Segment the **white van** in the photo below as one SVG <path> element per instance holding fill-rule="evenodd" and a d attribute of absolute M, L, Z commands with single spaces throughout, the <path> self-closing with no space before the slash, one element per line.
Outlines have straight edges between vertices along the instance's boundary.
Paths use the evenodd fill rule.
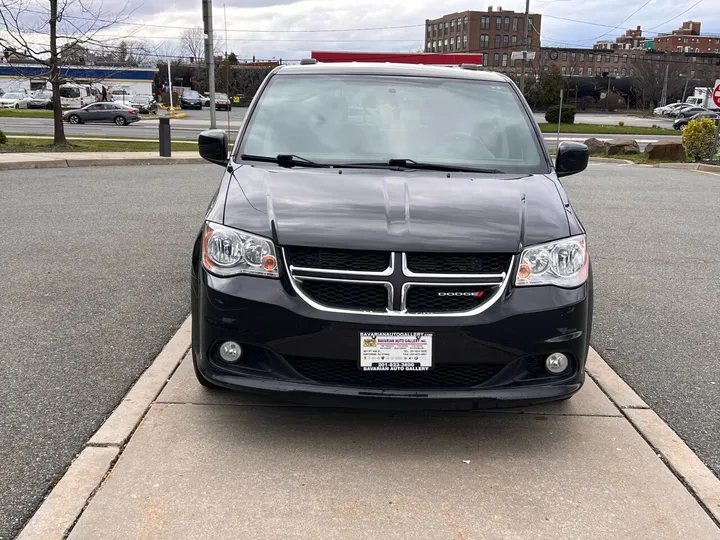
<path fill-rule="evenodd" d="M 91 93 L 89 87 L 79 85 L 72 83 L 65 83 L 60 86 L 61 107 L 66 108 L 75 109 L 80 108 L 95 101 L 94 97 Z"/>

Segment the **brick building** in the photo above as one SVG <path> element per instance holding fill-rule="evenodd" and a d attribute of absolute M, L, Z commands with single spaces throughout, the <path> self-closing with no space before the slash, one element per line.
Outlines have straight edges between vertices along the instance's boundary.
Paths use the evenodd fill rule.
<path fill-rule="evenodd" d="M 512 61 L 511 56 L 512 51 L 520 51 L 524 49 L 525 14 L 489 6 L 487 11 L 468 11 L 452 13 L 434 20 L 426 20 L 425 43 L 425 52 L 446 53 L 454 52 L 483 53 L 485 66 L 501 71 L 515 71 L 520 65 L 520 60 Z M 529 14 L 528 50 L 536 50 L 540 47 L 541 14 Z"/>
<path fill-rule="evenodd" d="M 654 49 L 658 51 L 671 52 L 684 52 L 707 53 L 720 54 L 720 35 L 701 34 L 701 23 L 696 21 L 685 21 L 680 29 L 675 30 L 668 34 L 660 34 L 652 40 L 654 44 Z"/>
<path fill-rule="evenodd" d="M 638 26 L 634 29 L 629 29 L 622 35 L 613 40 L 605 40 L 599 41 L 592 47 L 595 49 L 607 50 L 626 49 L 642 49 L 646 40 L 643 36 L 641 26 Z"/>

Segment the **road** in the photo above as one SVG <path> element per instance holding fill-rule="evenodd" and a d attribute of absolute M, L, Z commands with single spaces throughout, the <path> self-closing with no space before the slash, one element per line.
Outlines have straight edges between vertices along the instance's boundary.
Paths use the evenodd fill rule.
<path fill-rule="evenodd" d="M 672 129 L 673 119 L 662 117 L 641 117 L 631 114 L 598 112 L 588 113 L 578 112 L 575 117 L 575 124 L 604 125 L 618 125 L 618 121 L 623 121 L 626 126 L 641 127 L 651 127 L 654 125 L 670 129 Z M 545 122 L 545 117 L 544 113 L 537 112 L 533 114 L 538 122 Z"/>
<path fill-rule="evenodd" d="M 0 241 L 0 272 L 10 286 L 0 289 L 0 320 L 5 321 L 0 338 L 0 361 L 6 382 L 0 389 L 0 540 L 11 539 L 79 449 L 118 402 L 188 312 L 188 261 L 191 244 L 218 179 L 219 167 L 201 166 L 18 170 L 0 180 L 0 227 L 7 232 Z M 564 180 L 577 211 L 588 230 L 595 276 L 596 306 L 593 345 L 716 473 L 720 473 L 720 362 L 718 324 L 720 254 L 720 218 L 715 207 L 720 197 L 719 177 L 695 172 L 592 163 L 587 172 Z"/>
<path fill-rule="evenodd" d="M 155 356 L 189 312 L 189 251 L 221 172 L 217 166 L 199 165 L 179 167 L 121 167 L 14 171 L 0 175 L 0 229 L 6 232 L 0 239 L 0 275 L 4 276 L 0 293 L 0 363 L 3 373 L 0 403 L 0 540 L 12 539 L 48 490 L 80 449 Z"/>

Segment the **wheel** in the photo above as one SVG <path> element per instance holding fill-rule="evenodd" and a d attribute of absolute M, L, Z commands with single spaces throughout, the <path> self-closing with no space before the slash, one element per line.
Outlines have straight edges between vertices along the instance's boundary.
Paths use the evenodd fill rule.
<path fill-rule="evenodd" d="M 210 390 L 217 391 L 221 391 L 226 389 L 213 383 L 205 378 L 200 372 L 197 366 L 194 349 L 192 352 L 193 366 L 194 372 L 197 379 L 200 384 L 204 387 Z"/>
<path fill-rule="evenodd" d="M 127 121 L 123 116 L 118 116 L 114 118 L 114 123 L 119 126 L 122 126 L 127 125 L 128 122 Z"/>
<path fill-rule="evenodd" d="M 53 105 L 52 103 L 48 103 L 45 108 L 48 110 L 53 110 Z"/>
<path fill-rule="evenodd" d="M 16 103 L 14 108 L 16 109 L 20 109 L 19 103 Z"/>
<path fill-rule="evenodd" d="M 79 116 L 77 115 L 72 115 L 68 118 L 68 122 L 71 124 L 77 124 L 81 123 L 81 120 Z"/>
<path fill-rule="evenodd" d="M 688 125 L 684 124 L 679 127 L 680 131 L 684 131 Z"/>

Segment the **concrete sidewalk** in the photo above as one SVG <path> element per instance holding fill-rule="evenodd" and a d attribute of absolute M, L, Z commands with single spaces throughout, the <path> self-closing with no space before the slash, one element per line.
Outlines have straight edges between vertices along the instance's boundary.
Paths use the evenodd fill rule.
<path fill-rule="evenodd" d="M 114 165 L 184 164 L 199 163 L 205 163 L 196 151 L 185 151 L 173 152 L 171 157 L 159 157 L 157 150 L 147 152 L 66 152 L 32 153 L 0 153 L 0 171 L 5 170 L 41 168 L 57 168 Z"/>
<path fill-rule="evenodd" d="M 720 516 L 719 480 L 681 452 L 682 442 L 661 440 L 672 436 L 657 427 L 654 414 L 593 352 L 588 368 L 593 378 L 571 401 L 512 411 L 399 413 L 332 410 L 287 405 L 267 399 L 226 392 L 209 392 L 196 383 L 187 351 L 189 328 L 187 323 L 95 436 L 18 538 L 22 540 L 231 539 L 520 539 L 720 539 L 720 530 L 711 515 Z M 682 475 L 694 494 L 675 476 L 663 459 L 677 470 L 691 471 Z M 184 358 L 160 394 L 156 393 L 180 360 Z M 638 430 L 657 447 L 651 447 Z M 629 422 L 637 412 L 639 422 Z"/>

